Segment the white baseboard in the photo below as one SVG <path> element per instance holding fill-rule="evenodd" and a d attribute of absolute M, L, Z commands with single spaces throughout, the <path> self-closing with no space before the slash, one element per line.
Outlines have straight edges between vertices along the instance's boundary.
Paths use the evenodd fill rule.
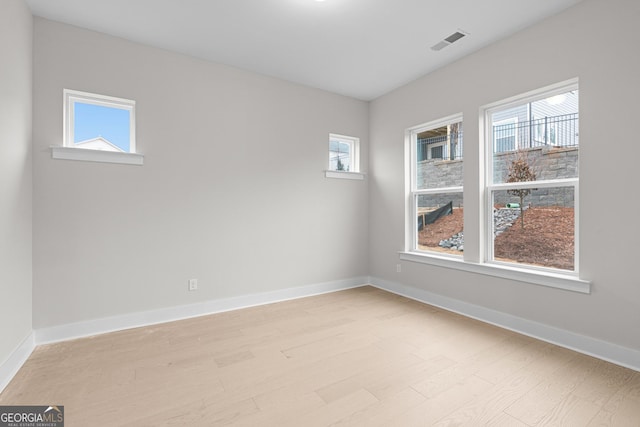
<path fill-rule="evenodd" d="M 635 370 L 640 372 L 640 351 L 635 350 L 549 326 L 486 308 L 439 295 L 420 289 L 372 277 L 357 277 L 347 279 L 243 296 L 214 300 L 150 311 L 134 313 L 39 329 L 35 330 L 21 343 L 7 360 L 0 365 L 0 392 L 6 387 L 33 351 L 36 345 L 62 341 L 133 328 L 256 306 L 359 287 L 369 284 L 375 287 L 428 304 L 573 350 Z"/>
<path fill-rule="evenodd" d="M 173 321 L 272 303 L 364 286 L 368 283 L 368 277 L 364 276 L 347 279 L 303 286 L 249 295 L 206 301 L 199 303 L 178 306 L 155 310 L 96 319 L 75 323 L 42 328 L 34 330 L 36 345 L 63 341 L 111 332 Z"/>
<path fill-rule="evenodd" d="M 0 392 L 2 392 L 26 361 L 35 348 L 35 341 L 34 334 L 32 331 L 13 352 L 5 362 L 0 365 Z"/>
<path fill-rule="evenodd" d="M 369 282 L 372 286 L 431 305 L 497 326 L 588 355 L 622 366 L 635 370 L 640 372 L 640 351 L 582 335 L 483 307 L 439 295 L 420 289 L 392 282 L 382 279 L 370 277 Z"/>

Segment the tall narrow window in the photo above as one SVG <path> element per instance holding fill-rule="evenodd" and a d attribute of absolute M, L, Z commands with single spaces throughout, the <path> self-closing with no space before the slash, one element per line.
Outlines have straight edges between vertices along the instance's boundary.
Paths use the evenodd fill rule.
<path fill-rule="evenodd" d="M 409 149 L 411 182 L 408 232 L 410 236 L 411 251 L 428 251 L 460 256 L 464 250 L 463 229 L 463 158 L 462 115 L 456 115 L 444 119 L 428 123 L 409 129 L 407 135 Z"/>
<path fill-rule="evenodd" d="M 488 262 L 517 264 L 535 269 L 557 269 L 575 272 L 578 268 L 576 245 L 577 237 L 576 220 L 577 216 L 579 135 L 578 130 L 578 84 L 569 85 L 542 91 L 532 95 L 492 107 L 486 111 L 487 183 L 487 216 L 490 220 L 486 230 L 487 258 Z"/>

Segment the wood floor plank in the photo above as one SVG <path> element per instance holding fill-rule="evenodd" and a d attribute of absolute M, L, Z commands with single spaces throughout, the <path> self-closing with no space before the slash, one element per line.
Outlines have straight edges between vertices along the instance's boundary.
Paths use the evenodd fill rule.
<path fill-rule="evenodd" d="M 118 332 L 37 347 L 0 396 L 0 405 L 63 404 L 68 426 L 223 426 L 430 426 L 531 426 L 552 425 L 587 426 L 640 426 L 640 373 L 370 287 L 355 289 Z"/>
<path fill-rule="evenodd" d="M 406 412 L 424 403 L 426 399 L 421 394 L 410 388 L 406 388 L 387 398 L 379 401 L 367 407 L 362 410 L 358 411 L 334 424 L 336 426 L 365 426 L 369 427 L 382 426 L 391 426 L 398 425 L 398 419 L 403 417 Z"/>
<path fill-rule="evenodd" d="M 422 404 L 402 415 L 399 419 L 398 425 L 407 426 L 430 426 L 447 417 L 476 399 L 488 390 L 492 385 L 486 381 L 477 377 L 473 376 L 468 378 L 462 383 L 460 383 L 433 397 L 428 399 Z"/>
<path fill-rule="evenodd" d="M 475 426 L 492 425 L 496 414 L 502 414 L 504 410 L 510 406 L 524 395 L 530 391 L 540 383 L 542 379 L 523 370 L 521 370 L 493 386 L 476 399 L 463 406 L 438 422 L 434 426 L 440 427 L 453 425 L 474 427 Z"/>
<path fill-rule="evenodd" d="M 486 425 L 493 427 L 531 427 L 518 420 L 504 413 L 500 413 Z"/>
<path fill-rule="evenodd" d="M 579 401 L 569 397 L 575 391 L 582 382 L 596 370 L 599 364 L 597 360 L 588 356 L 573 353 L 567 363 L 561 363 L 562 369 L 554 371 L 553 375 L 544 380 L 528 393 L 505 410 L 506 413 L 530 425 L 537 425 L 553 415 L 558 407 L 562 409 L 569 402 Z M 590 404 L 595 410 L 591 417 L 601 408 L 594 403 Z"/>
<path fill-rule="evenodd" d="M 391 358 L 384 357 L 376 358 L 368 358 L 360 365 L 353 368 L 353 375 L 318 389 L 315 391 L 327 403 L 354 392 L 363 387 L 380 399 L 380 393 L 376 393 L 376 386 L 381 383 L 388 384 L 390 378 L 393 378 L 393 382 L 397 384 L 397 375 L 404 369 L 420 365 L 424 365 L 425 361 L 411 354 L 407 354 Z"/>
<path fill-rule="evenodd" d="M 305 419 L 303 424 L 310 427 L 317 426 L 326 426 L 333 425 L 346 418 L 350 417 L 359 412 L 374 405 L 379 402 L 371 393 L 363 389 L 360 389 L 355 392 L 330 403 L 321 408 L 311 411 Z"/>
<path fill-rule="evenodd" d="M 550 413 L 546 414 L 537 425 L 540 426 L 555 426 L 576 425 L 587 426 L 600 410 L 598 406 L 582 398 L 578 397 L 573 394 L 569 394 L 566 398 L 561 401 L 556 407 L 552 409 Z"/>
<path fill-rule="evenodd" d="M 454 365 L 455 362 L 445 357 L 439 356 L 417 364 L 400 368 L 377 379 L 367 386 L 368 390 L 379 399 L 384 399 L 389 397 L 408 387 L 416 390 L 415 385 L 420 383 Z"/>

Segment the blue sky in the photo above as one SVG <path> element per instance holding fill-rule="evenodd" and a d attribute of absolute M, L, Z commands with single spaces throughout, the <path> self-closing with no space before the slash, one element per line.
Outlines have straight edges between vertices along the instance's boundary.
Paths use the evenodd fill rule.
<path fill-rule="evenodd" d="M 74 107 L 74 143 L 92 139 L 100 136 L 129 153 L 129 139 L 130 135 L 129 110 L 107 107 L 90 104 L 75 102 Z"/>

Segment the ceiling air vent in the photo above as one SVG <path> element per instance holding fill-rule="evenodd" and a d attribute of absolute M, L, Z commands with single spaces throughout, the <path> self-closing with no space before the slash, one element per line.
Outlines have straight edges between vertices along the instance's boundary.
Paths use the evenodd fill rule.
<path fill-rule="evenodd" d="M 455 32 L 433 46 L 432 45 L 431 50 L 438 51 L 446 47 L 462 38 L 466 36 L 468 34 L 458 31 Z"/>

